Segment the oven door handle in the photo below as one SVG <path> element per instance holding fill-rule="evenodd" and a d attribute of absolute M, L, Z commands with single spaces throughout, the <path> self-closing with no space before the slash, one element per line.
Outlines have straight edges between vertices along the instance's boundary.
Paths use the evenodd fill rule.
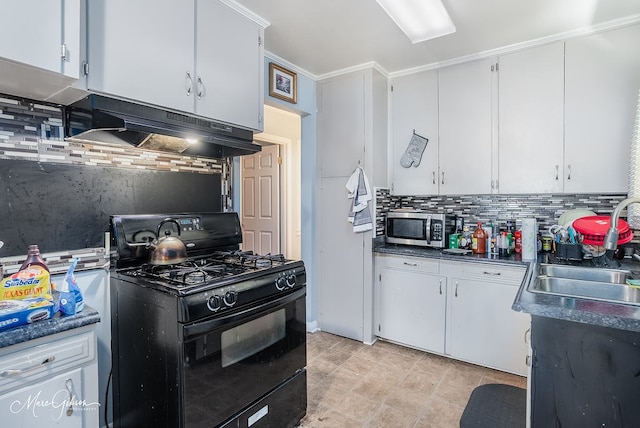
<path fill-rule="evenodd" d="M 186 341 L 189 338 L 207 333 L 227 324 L 234 323 L 245 320 L 255 315 L 260 315 L 271 312 L 289 303 L 304 297 L 306 294 L 306 286 L 303 287 L 276 300 L 272 300 L 253 307 L 247 308 L 239 312 L 233 312 L 226 315 L 217 317 L 185 326 L 183 330 L 183 336 Z"/>

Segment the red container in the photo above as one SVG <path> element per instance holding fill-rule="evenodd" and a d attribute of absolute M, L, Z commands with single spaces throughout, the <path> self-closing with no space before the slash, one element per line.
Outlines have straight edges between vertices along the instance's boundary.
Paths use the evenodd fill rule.
<path fill-rule="evenodd" d="M 610 216 L 588 216 L 577 219 L 573 223 L 573 228 L 583 236 L 583 244 L 599 246 L 603 245 L 604 238 L 610 225 Z M 618 223 L 618 230 L 619 234 L 618 241 L 618 246 L 629 242 L 633 239 L 633 233 L 625 220 L 619 218 Z"/>

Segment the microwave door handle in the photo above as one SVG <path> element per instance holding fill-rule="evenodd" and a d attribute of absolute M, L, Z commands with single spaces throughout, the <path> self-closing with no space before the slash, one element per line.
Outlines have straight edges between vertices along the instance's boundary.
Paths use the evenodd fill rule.
<path fill-rule="evenodd" d="M 431 216 L 429 216 L 427 217 L 426 226 L 426 236 L 427 244 L 430 244 L 431 242 Z"/>

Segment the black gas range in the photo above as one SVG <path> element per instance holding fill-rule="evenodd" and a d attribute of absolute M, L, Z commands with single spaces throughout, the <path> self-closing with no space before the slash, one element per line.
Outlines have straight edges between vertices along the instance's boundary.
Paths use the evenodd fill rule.
<path fill-rule="evenodd" d="M 259 255 L 239 250 L 242 235 L 237 213 L 185 213 L 181 214 L 125 215 L 111 217 L 112 251 L 111 297 L 114 404 L 114 426 L 212 427 L 217 426 L 287 427 L 296 425 L 306 412 L 306 273 L 303 261 L 289 260 L 282 255 Z M 153 264 L 149 255 L 163 229 L 180 236 L 187 250 L 187 258 L 174 263 Z"/>

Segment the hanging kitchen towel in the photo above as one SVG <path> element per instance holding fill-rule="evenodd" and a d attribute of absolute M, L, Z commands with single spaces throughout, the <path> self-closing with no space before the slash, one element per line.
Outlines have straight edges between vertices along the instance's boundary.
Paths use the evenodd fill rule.
<path fill-rule="evenodd" d="M 372 229 L 372 220 L 370 211 L 368 205 L 368 201 L 372 200 L 372 196 L 368 180 L 362 168 L 358 166 L 349 179 L 346 185 L 348 192 L 348 198 L 352 199 L 351 209 L 348 215 L 348 221 L 353 224 L 353 232 L 363 232 Z"/>
<path fill-rule="evenodd" d="M 414 132 L 407 148 L 401 158 L 400 162 L 402 167 L 409 168 L 413 164 L 414 167 L 418 167 L 421 161 L 422 156 L 428 142 L 428 139 L 417 134 Z"/>

